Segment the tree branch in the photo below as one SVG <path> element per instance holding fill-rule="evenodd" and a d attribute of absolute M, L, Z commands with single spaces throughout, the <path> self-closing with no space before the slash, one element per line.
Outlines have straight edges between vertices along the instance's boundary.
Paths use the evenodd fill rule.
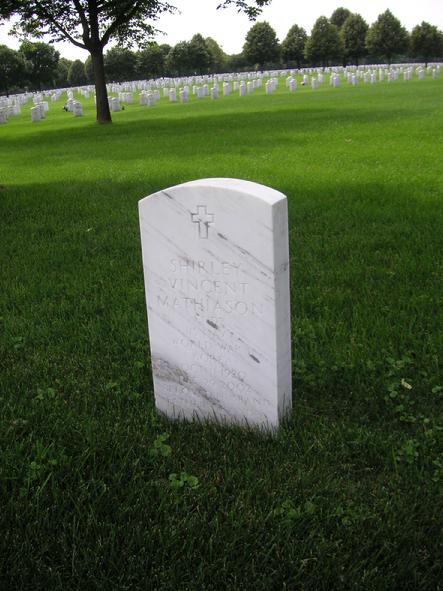
<path fill-rule="evenodd" d="M 67 39 L 73 44 L 78 47 L 83 49 L 87 49 L 87 46 L 83 44 L 78 41 L 61 26 L 55 19 L 46 9 L 43 5 L 36 1 L 36 6 L 39 8 L 46 19 Z"/>
<path fill-rule="evenodd" d="M 79 0 L 73 0 L 75 6 L 79 15 L 82 25 L 83 31 L 83 35 L 82 35 L 84 43 L 86 44 L 90 39 L 90 31 L 89 26 L 84 9 L 81 5 Z M 86 41 L 85 39 L 86 36 Z"/>
<path fill-rule="evenodd" d="M 117 31 L 118 27 L 125 23 L 130 21 L 131 19 L 136 13 L 140 7 L 141 1 L 135 2 L 133 7 L 129 12 L 123 13 L 114 20 L 103 35 L 101 43 L 103 48 L 107 44 L 111 36 Z"/>

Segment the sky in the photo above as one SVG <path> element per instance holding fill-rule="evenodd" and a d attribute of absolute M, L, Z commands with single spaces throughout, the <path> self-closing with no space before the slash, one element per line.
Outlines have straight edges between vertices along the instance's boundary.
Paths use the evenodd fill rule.
<path fill-rule="evenodd" d="M 280 41 L 284 39 L 290 27 L 294 24 L 301 26 L 309 33 L 317 18 L 321 16 L 329 17 L 337 7 L 342 6 L 360 14 L 371 25 L 379 15 L 388 8 L 409 31 L 416 25 L 425 20 L 443 31 L 443 0 L 303 0 L 272 0 L 271 4 L 264 9 L 258 21 L 267 21 L 274 28 Z M 168 0 L 181 11 L 173 15 L 164 15 L 155 23 L 156 27 L 165 33 L 154 38 L 159 43 L 166 43 L 173 45 L 182 40 L 188 40 L 196 33 L 214 38 L 228 54 L 241 53 L 247 31 L 253 25 L 244 14 L 238 14 L 234 8 L 215 10 L 221 0 Z M 54 44 L 62 56 L 71 59 L 80 59 L 84 61 L 88 55 L 86 51 L 75 47 L 69 43 Z M 0 43 L 16 49 L 20 42 L 8 35 L 9 25 L 2 25 L 0 29 Z"/>

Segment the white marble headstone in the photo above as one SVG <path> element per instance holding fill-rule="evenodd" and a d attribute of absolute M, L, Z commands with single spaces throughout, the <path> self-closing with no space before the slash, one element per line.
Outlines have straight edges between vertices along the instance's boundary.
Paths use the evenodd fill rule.
<path fill-rule="evenodd" d="M 273 429 L 291 408 L 291 360 L 287 199 L 282 193 L 252 182 L 233 179 L 204 179 L 175 186 L 146 197 L 139 202 L 140 225 L 155 399 L 157 408 L 171 418 L 199 418 L 229 423 L 246 424 Z"/>

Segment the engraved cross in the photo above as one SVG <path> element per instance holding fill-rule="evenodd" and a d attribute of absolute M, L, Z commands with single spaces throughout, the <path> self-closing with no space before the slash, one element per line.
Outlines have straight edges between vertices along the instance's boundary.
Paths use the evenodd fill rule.
<path fill-rule="evenodd" d="M 214 224 L 214 214 L 207 213 L 206 205 L 197 205 L 197 213 L 191 213 L 192 222 L 198 224 L 198 228 L 199 238 L 206 239 L 208 238 L 209 224 Z"/>

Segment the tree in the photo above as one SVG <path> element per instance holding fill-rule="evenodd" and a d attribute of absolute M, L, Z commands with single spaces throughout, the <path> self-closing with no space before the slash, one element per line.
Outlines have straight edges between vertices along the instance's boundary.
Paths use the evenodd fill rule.
<path fill-rule="evenodd" d="M 305 56 L 308 61 L 313 64 L 318 64 L 325 66 L 338 61 L 343 54 L 343 43 L 336 26 L 329 21 L 326 17 L 322 16 L 317 19 L 311 32 L 311 36 L 307 40 L 305 48 Z"/>
<path fill-rule="evenodd" d="M 145 43 L 155 31 L 153 24 L 164 12 L 174 12 L 175 8 L 166 1 L 160 0 L 2 0 L 0 6 L 0 18 L 10 19 L 14 15 L 19 19 L 14 29 L 17 33 L 21 31 L 33 36 L 49 35 L 53 41 L 69 41 L 76 46 L 89 51 L 92 59 L 95 80 L 97 115 L 97 121 L 101 123 L 111 122 L 111 118 L 107 96 L 103 50 L 109 41 L 114 40 L 121 44 Z M 238 10 L 244 12 L 252 19 L 256 18 L 262 7 L 271 0 L 220 0 L 220 7 L 236 6 Z"/>
<path fill-rule="evenodd" d="M 59 52 L 55 50 L 52 46 L 42 42 L 35 42 L 25 41 L 19 46 L 19 51 L 26 63 L 29 79 L 33 87 L 40 90 L 42 86 L 49 86 L 53 87 L 57 76 L 57 67 L 59 59 Z"/>
<path fill-rule="evenodd" d="M 92 60 L 91 56 L 88 56 L 88 57 L 85 62 L 84 67 L 86 79 L 88 84 L 94 84 L 94 74 Z"/>
<path fill-rule="evenodd" d="M 345 8 L 341 7 L 338 7 L 332 14 L 330 18 L 330 22 L 333 24 L 340 30 L 349 16 L 351 16 L 351 11 Z"/>
<path fill-rule="evenodd" d="M 62 88 L 69 86 L 68 78 L 69 70 L 73 62 L 63 57 L 59 59 L 57 66 L 56 83 L 57 87 Z"/>
<path fill-rule="evenodd" d="M 280 53 L 280 49 L 277 37 L 275 31 L 267 21 L 257 23 L 251 27 L 246 36 L 246 40 L 243 48 L 243 52 L 246 58 L 251 65 L 258 65 L 260 69 L 263 69 L 265 63 L 278 60 Z"/>
<path fill-rule="evenodd" d="M 181 41 L 171 48 L 166 59 L 166 69 L 168 74 L 177 75 L 183 75 L 191 73 L 191 59 L 189 46 L 189 42 L 185 41 Z"/>
<path fill-rule="evenodd" d="M 85 85 L 87 82 L 85 71 L 85 65 L 81 60 L 77 59 L 78 60 L 73 61 L 69 69 L 68 76 L 68 82 L 69 86 L 78 86 Z"/>
<path fill-rule="evenodd" d="M 411 32 L 411 51 L 413 56 L 421 59 L 427 63 L 431 58 L 441 58 L 443 51 L 443 33 L 433 26 L 428 23 L 423 21 L 421 25 L 417 25 Z"/>
<path fill-rule="evenodd" d="M 385 12 L 379 15 L 375 23 L 372 24 L 367 33 L 366 38 L 366 45 L 368 52 L 372 55 L 385 59 L 390 64 L 393 56 L 404 53 L 408 50 L 409 42 L 408 34 L 406 30 L 401 24 L 399 20 L 387 9 Z"/>
<path fill-rule="evenodd" d="M 344 23 L 341 29 L 341 36 L 343 41 L 345 57 L 354 61 L 355 65 L 358 65 L 359 59 L 365 56 L 367 52 L 365 41 L 367 32 L 369 27 L 365 20 L 358 14 L 351 14 Z"/>
<path fill-rule="evenodd" d="M 5 45 L 0 45 L 0 89 L 8 94 L 14 88 L 23 87 L 25 80 L 25 64 L 23 58 L 19 52 L 9 48 Z"/>
<path fill-rule="evenodd" d="M 289 30 L 287 35 L 282 44 L 282 55 L 283 59 L 286 63 L 295 62 L 298 68 L 300 68 L 304 59 L 304 50 L 307 39 L 307 35 L 305 30 L 297 25 L 293 25 Z"/>
<path fill-rule="evenodd" d="M 165 60 L 166 56 L 163 48 L 157 44 L 153 44 L 138 52 L 136 56 L 136 70 L 138 78 L 155 78 L 163 75 L 165 71 Z M 168 46 L 168 52 L 172 49 Z"/>
<path fill-rule="evenodd" d="M 189 54 L 190 64 L 192 71 L 200 74 L 208 72 L 212 61 L 211 54 L 208 48 L 205 40 L 201 34 L 195 34 L 189 42 Z"/>
<path fill-rule="evenodd" d="M 226 70 L 227 56 L 217 42 L 211 37 L 206 37 L 205 41 L 211 57 L 210 70 L 211 72 L 220 73 Z"/>
<path fill-rule="evenodd" d="M 104 61 L 107 81 L 119 82 L 134 79 L 136 70 L 136 63 L 137 59 L 135 54 L 128 49 L 120 47 L 114 47 L 107 51 L 104 57 Z"/>
<path fill-rule="evenodd" d="M 227 55 L 227 71 L 229 72 L 236 71 L 234 72 L 241 71 L 245 71 L 248 66 L 248 62 L 246 58 L 243 53 L 238 54 Z"/>

